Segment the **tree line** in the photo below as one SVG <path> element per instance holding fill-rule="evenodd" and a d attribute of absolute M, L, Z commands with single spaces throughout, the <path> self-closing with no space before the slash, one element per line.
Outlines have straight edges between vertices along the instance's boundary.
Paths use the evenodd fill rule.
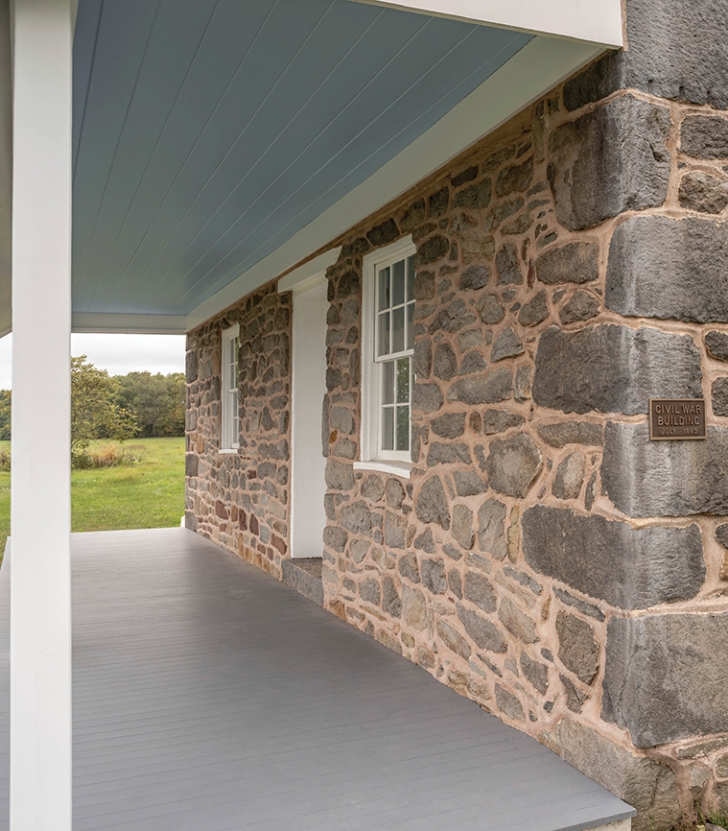
<path fill-rule="evenodd" d="M 110 376 L 107 371 L 97 368 L 83 355 L 71 359 L 71 399 L 72 445 L 74 449 L 87 445 L 92 439 L 125 439 L 135 437 L 183 436 L 185 421 L 185 377 L 183 373 L 155 374 L 148 372 L 133 372 L 119 376 Z M 11 436 L 11 421 L 10 417 L 12 394 L 10 390 L 0 390 L 0 440 L 9 440 Z"/>

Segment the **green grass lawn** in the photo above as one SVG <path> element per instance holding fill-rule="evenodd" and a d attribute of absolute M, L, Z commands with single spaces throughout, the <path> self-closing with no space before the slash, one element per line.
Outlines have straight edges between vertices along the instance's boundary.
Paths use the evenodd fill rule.
<path fill-rule="evenodd" d="M 184 511 L 184 487 L 185 439 L 181 438 L 136 439 L 124 443 L 122 448 L 141 460 L 133 465 L 72 471 L 72 528 L 73 532 L 178 526 Z M 10 474 L 0 471 L 0 555 L 4 549 L 6 537 L 9 533 L 10 494 Z M 7 447 L 9 443 L 3 442 L 0 447 Z"/>

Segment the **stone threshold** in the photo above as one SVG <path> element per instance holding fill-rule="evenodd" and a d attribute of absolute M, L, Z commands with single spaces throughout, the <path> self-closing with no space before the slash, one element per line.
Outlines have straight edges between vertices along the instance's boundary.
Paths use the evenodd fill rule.
<path fill-rule="evenodd" d="M 323 607 L 322 558 L 298 558 L 282 560 L 282 582 L 292 588 L 319 605 Z"/>

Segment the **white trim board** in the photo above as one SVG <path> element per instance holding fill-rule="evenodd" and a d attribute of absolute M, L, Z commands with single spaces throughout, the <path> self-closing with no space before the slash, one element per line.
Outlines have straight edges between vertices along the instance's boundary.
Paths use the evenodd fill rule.
<path fill-rule="evenodd" d="M 312 287 L 318 282 L 325 279 L 325 273 L 328 268 L 336 263 L 340 254 L 341 246 L 329 250 L 294 269 L 278 281 L 278 293 L 284 293 L 288 291 L 300 292 Z"/>
<path fill-rule="evenodd" d="M 187 331 L 186 320 L 185 316 L 163 315 L 126 314 L 75 313 L 72 316 L 72 333 L 144 334 L 169 334 L 184 335 Z"/>
<path fill-rule="evenodd" d="M 269 255 L 201 304 L 186 316 L 186 327 L 188 331 L 210 319 L 238 300 L 284 272 L 402 194 L 511 118 L 602 53 L 604 48 L 584 43 L 539 36 L 531 41 L 503 66 L 427 131 L 376 172 Z"/>
<path fill-rule="evenodd" d="M 624 44 L 621 0 L 525 0 L 416 0 L 352 0 L 363 3 L 434 16 L 460 20 L 465 22 L 588 42 L 610 48 L 620 48 Z"/>

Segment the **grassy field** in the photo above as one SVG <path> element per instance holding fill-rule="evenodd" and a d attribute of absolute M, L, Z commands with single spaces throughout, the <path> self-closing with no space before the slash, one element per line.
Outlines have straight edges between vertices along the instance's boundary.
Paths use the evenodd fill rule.
<path fill-rule="evenodd" d="M 134 465 L 72 471 L 72 528 L 73 532 L 178 526 L 184 511 L 184 438 L 162 438 L 158 439 L 136 439 L 123 443 L 123 449 L 140 459 Z M 0 555 L 4 549 L 6 537 L 9 533 L 10 494 L 10 474 L 0 471 Z M 7 447 L 9 443 L 0 443 L 0 447 Z"/>

